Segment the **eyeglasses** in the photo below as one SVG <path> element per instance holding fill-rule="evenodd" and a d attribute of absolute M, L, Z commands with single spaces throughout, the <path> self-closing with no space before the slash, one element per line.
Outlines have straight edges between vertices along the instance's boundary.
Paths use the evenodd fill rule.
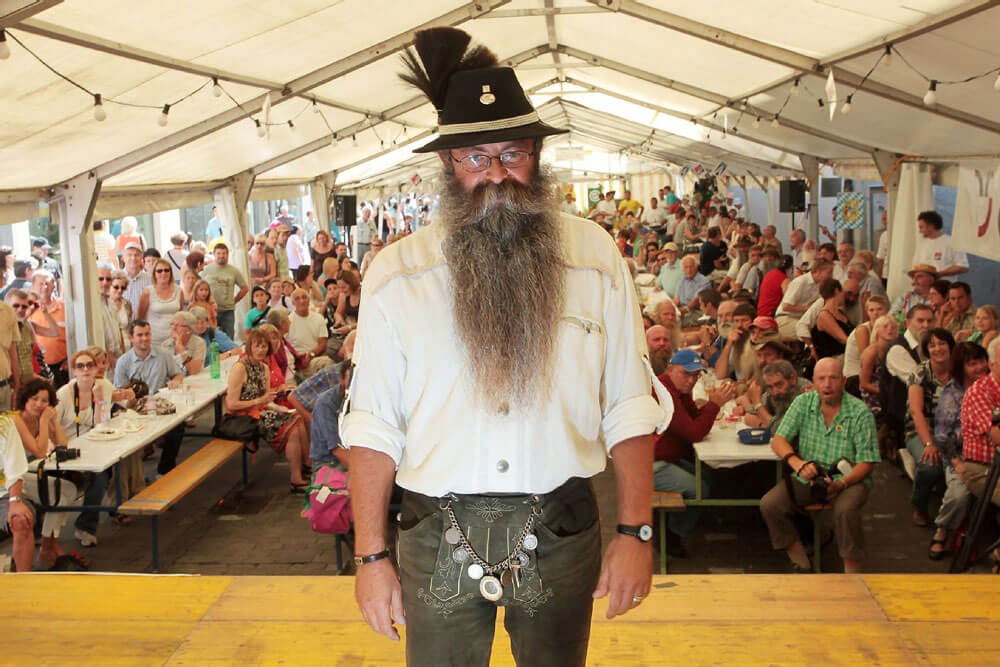
<path fill-rule="evenodd" d="M 98 279 L 99 282 L 109 282 L 114 279 L 111 278 L 113 277 L 107 277 L 99 276 Z"/>
<path fill-rule="evenodd" d="M 28 304 L 11 304 L 11 307 L 16 310 L 26 310 L 30 307 L 29 306 Z"/>
<path fill-rule="evenodd" d="M 120 291 L 124 289 L 121 285 L 114 285 L 114 283 L 111 287 L 111 289 L 116 291 Z"/>
<path fill-rule="evenodd" d="M 27 307 L 32 308 L 37 306 L 38 305 L 37 301 L 32 301 L 27 304 Z"/>
<path fill-rule="evenodd" d="M 486 171 L 491 167 L 493 160 L 499 160 L 502 166 L 508 169 L 513 168 L 517 168 L 525 165 L 535 153 L 526 151 L 505 151 L 497 156 L 493 156 L 484 154 L 471 154 L 461 158 L 456 158 L 450 155 L 451 159 L 462 166 L 465 171 L 472 173 L 476 173 Z"/>
<path fill-rule="evenodd" d="M 92 361 L 90 362 L 79 362 L 74 365 L 74 368 L 78 370 L 86 370 L 91 369 L 96 367 L 96 363 Z"/>
<path fill-rule="evenodd" d="M 158 274 L 161 273 L 172 273 L 172 269 L 166 268 L 168 269 L 157 269 L 153 272 Z"/>

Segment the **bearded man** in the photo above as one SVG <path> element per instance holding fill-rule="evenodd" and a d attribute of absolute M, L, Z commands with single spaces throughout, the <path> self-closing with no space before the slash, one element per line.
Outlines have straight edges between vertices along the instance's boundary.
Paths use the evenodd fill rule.
<path fill-rule="evenodd" d="M 484 46 L 467 51 L 470 35 L 453 28 L 438 28 L 416 33 L 416 52 L 403 57 L 409 73 L 403 78 L 425 92 L 439 113 L 439 137 L 419 150 L 439 153 L 445 181 L 437 216 L 440 221 L 382 250 L 364 279 L 351 388 L 343 409 L 342 440 L 351 451 L 352 503 L 355 519 L 356 597 L 365 620 L 378 632 L 398 640 L 394 623 L 407 623 L 407 662 L 412 665 L 489 665 L 497 605 L 503 605 L 514 657 L 519 665 L 585 665 L 593 599 L 608 596 L 608 618 L 637 606 L 650 591 L 652 560 L 650 544 L 653 433 L 668 424 L 673 407 L 665 391 L 654 401 L 639 309 L 626 263 L 601 227 L 560 213 L 552 179 L 538 164 L 542 137 L 563 132 L 540 121 L 510 68 L 502 67 Z M 619 487 L 618 532 L 601 563 L 598 511 L 589 478 L 602 471 L 611 455 Z M 400 516 L 397 573 L 388 557 L 386 520 L 393 478 L 404 490 Z"/>

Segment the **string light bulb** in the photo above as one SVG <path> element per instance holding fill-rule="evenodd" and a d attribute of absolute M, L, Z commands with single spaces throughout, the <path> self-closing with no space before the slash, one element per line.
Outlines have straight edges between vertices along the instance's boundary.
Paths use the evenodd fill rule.
<path fill-rule="evenodd" d="M 926 106 L 931 107 L 937 104 L 937 99 L 936 91 L 937 85 L 937 80 L 931 80 L 929 89 L 928 90 L 923 97 L 923 102 Z"/>
<path fill-rule="evenodd" d="M 331 137 L 331 141 L 330 143 L 331 147 L 335 147 L 338 145 L 339 139 L 336 133 L 333 133 Z"/>
<path fill-rule="evenodd" d="M 1000 92 L 1000 76 L 999 74 L 997 78 L 995 81 L 993 86 L 996 91 Z"/>
<path fill-rule="evenodd" d="M 800 86 L 800 81 L 799 79 L 795 79 L 792 87 L 790 92 L 794 97 L 794 95 L 798 95 Z"/>
<path fill-rule="evenodd" d="M 841 108 L 841 113 L 844 115 L 849 115 L 852 109 L 852 105 L 853 95 L 848 95 L 844 104 Z"/>
<path fill-rule="evenodd" d="M 312 109 L 313 113 L 317 114 L 321 114 L 321 110 L 318 105 L 317 101 L 314 97 L 312 100 Z"/>
<path fill-rule="evenodd" d="M 266 127 L 261 123 L 259 119 L 254 119 L 256 127 L 257 134 L 260 138 L 264 138 L 266 135 Z"/>
<path fill-rule="evenodd" d="M 356 149 L 359 145 L 357 140 L 356 135 L 352 135 L 352 147 Z"/>
<path fill-rule="evenodd" d="M 290 118 L 287 123 L 290 129 L 294 131 L 295 129 L 295 127 L 293 122 Z"/>
<path fill-rule="evenodd" d="M 93 118 L 98 122 L 106 121 L 107 115 L 102 103 L 102 94 L 94 94 Z"/>
<path fill-rule="evenodd" d="M 892 45 L 888 44 L 885 48 L 885 53 L 882 59 L 882 64 L 886 67 L 891 67 L 894 61 L 892 49 Z"/>
<path fill-rule="evenodd" d="M 753 128 L 759 128 L 761 120 L 759 116 L 757 118 L 756 116 L 752 123 Z"/>
<path fill-rule="evenodd" d="M 0 28 L 0 59 L 5 60 L 9 58 L 11 54 L 9 46 L 7 43 L 6 33 L 4 29 Z"/>
<path fill-rule="evenodd" d="M 219 82 L 218 77 L 213 77 L 213 86 L 212 90 L 214 97 L 218 98 L 223 95 L 223 90 Z"/>
<path fill-rule="evenodd" d="M 165 104 L 162 109 L 161 113 L 157 120 L 157 124 L 161 127 L 167 126 L 169 118 L 170 104 Z"/>
<path fill-rule="evenodd" d="M 776 128 L 780 127 L 780 123 L 777 115 L 772 119 L 771 123 L 771 127 Z"/>
<path fill-rule="evenodd" d="M 822 98 L 818 98 L 817 101 L 819 108 L 823 109 L 825 105 L 823 100 Z"/>

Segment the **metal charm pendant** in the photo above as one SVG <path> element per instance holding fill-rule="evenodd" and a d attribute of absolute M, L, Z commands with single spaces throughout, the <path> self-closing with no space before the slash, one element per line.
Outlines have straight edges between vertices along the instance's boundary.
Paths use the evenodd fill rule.
<path fill-rule="evenodd" d="M 524 538 L 523 543 L 523 547 L 528 550 L 532 550 L 536 549 L 538 545 L 538 541 L 537 537 L 533 534 L 528 533 Z"/>
<path fill-rule="evenodd" d="M 500 581 L 494 575 L 487 575 L 482 578 L 479 586 L 481 595 L 487 600 L 495 602 L 501 599 L 503 592 L 503 587 Z"/>
<path fill-rule="evenodd" d="M 513 579 L 511 570 L 504 570 L 501 574 L 500 581 L 503 586 L 509 586 Z"/>
<path fill-rule="evenodd" d="M 461 564 L 465 562 L 469 559 L 469 553 L 464 547 L 460 547 L 452 552 L 452 560 L 456 563 Z"/>
<path fill-rule="evenodd" d="M 479 580 L 484 577 L 485 572 L 483 568 L 477 563 L 473 563 L 468 566 L 467 573 L 470 578 L 474 580 Z"/>
<path fill-rule="evenodd" d="M 446 542 L 451 545 L 454 545 L 459 543 L 461 536 L 461 534 L 459 530 L 453 526 L 448 528 L 445 532 L 444 537 Z"/>
<path fill-rule="evenodd" d="M 512 567 L 511 571 L 512 573 L 512 577 L 515 588 L 520 588 L 521 584 L 521 575 L 520 571 L 521 567 L 519 563 L 515 563 Z"/>
<path fill-rule="evenodd" d="M 515 557 L 521 567 L 526 567 L 530 562 L 530 557 L 526 554 L 522 552 L 518 552 Z"/>

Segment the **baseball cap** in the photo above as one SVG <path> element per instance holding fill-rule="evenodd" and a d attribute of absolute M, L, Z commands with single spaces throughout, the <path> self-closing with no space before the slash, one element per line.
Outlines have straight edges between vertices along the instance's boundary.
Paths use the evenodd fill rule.
<path fill-rule="evenodd" d="M 681 349 L 676 352 L 670 360 L 670 365 L 678 365 L 688 372 L 702 371 L 704 368 L 702 361 L 699 355 L 692 350 L 686 349 Z"/>
<path fill-rule="evenodd" d="M 758 316 L 752 321 L 751 326 L 764 330 L 772 330 L 777 331 L 779 327 L 776 321 L 773 317 L 765 316 Z"/>
<path fill-rule="evenodd" d="M 47 249 L 52 248 L 46 238 L 39 237 L 32 240 L 32 248 L 37 248 L 38 247 Z"/>

